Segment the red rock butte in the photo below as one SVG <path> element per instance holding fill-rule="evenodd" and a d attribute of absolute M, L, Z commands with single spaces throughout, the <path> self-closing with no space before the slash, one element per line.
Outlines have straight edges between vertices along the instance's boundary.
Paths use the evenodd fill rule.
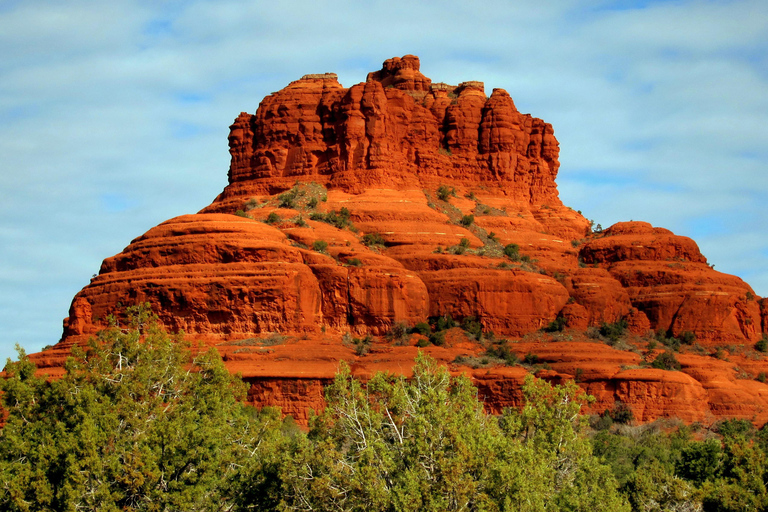
<path fill-rule="evenodd" d="M 551 124 L 518 111 L 508 92 L 495 88 L 488 97 L 482 82 L 434 83 L 421 73 L 418 56 L 389 59 L 364 82 L 345 89 L 333 73 L 307 75 L 265 98 L 254 114 L 240 113 L 230 128 L 229 185 L 201 212 L 168 220 L 132 241 L 121 253 L 104 260 L 98 275 L 74 297 L 59 344 L 32 357 L 44 372 L 57 376 L 70 349 L 105 327 L 108 315 L 122 316 L 126 305 L 148 301 L 169 331 L 183 330 L 189 339 L 216 346 L 233 372 L 240 372 L 250 386 L 249 398 L 258 405 L 276 405 L 305 423 L 310 408 L 322 408 L 322 387 L 334 376 L 340 359 L 350 361 L 355 374 L 365 377 L 380 369 L 408 375 L 418 349 L 473 377 L 487 408 L 494 412 L 520 403 L 520 382 L 529 371 L 555 382 L 573 378 L 597 399 L 592 408 L 597 413 L 623 401 L 641 422 L 667 416 L 705 423 L 730 416 L 768 422 L 768 362 L 752 348 L 768 328 L 768 303 L 737 277 L 714 271 L 693 240 L 643 222 L 620 223 L 593 234 L 589 220 L 560 201 L 556 185 L 559 147 Z M 423 335 L 393 339 L 386 336 L 396 325 L 412 325 L 444 314 L 460 320 L 474 317 L 485 329 L 509 340 L 508 347 L 520 358 L 534 353 L 543 367 L 489 365 L 483 345 L 455 327 L 441 346 L 416 347 Z M 653 340 L 651 331 L 696 338 L 676 355 L 682 371 L 660 370 L 647 365 L 664 348 Z M 623 344 L 611 346 L 595 337 L 596 327 L 624 319 L 630 331 Z M 541 331 L 556 320 L 565 326 L 562 332 Z M 369 334 L 374 338 L 362 349 L 353 340 Z"/>

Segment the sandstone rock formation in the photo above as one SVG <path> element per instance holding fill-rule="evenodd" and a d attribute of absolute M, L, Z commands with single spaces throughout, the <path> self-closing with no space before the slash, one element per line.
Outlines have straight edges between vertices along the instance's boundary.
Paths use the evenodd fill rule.
<path fill-rule="evenodd" d="M 558 146 L 551 125 L 518 111 L 507 91 L 496 89 L 487 97 L 482 82 L 434 83 L 420 72 L 419 58 L 409 55 L 388 60 L 364 82 L 345 89 L 334 74 L 308 75 L 264 99 L 254 114 L 241 113 L 231 127 L 229 185 L 202 212 L 168 220 L 131 242 L 123 252 L 105 260 L 98 275 L 74 298 L 59 345 L 34 356 L 44 371 L 56 375 L 68 350 L 105 326 L 108 315 L 120 316 L 125 305 L 148 301 L 169 330 L 183 330 L 189 338 L 217 346 L 231 368 L 251 383 L 250 400 L 275 405 L 304 422 L 310 408 L 322 408 L 322 386 L 333 376 L 340 358 L 353 362 L 353 370 L 362 377 L 380 369 L 407 374 L 424 336 L 388 340 L 385 335 L 399 324 L 411 326 L 437 316 L 477 320 L 484 330 L 509 338 L 511 349 L 520 359 L 531 353 L 548 366 L 499 366 L 483 362 L 484 345 L 454 328 L 443 345 L 423 348 L 455 370 L 471 373 L 490 411 L 521 403 L 519 385 L 528 370 L 552 380 L 575 378 L 597 399 L 593 409 L 599 413 L 620 401 L 629 405 L 641 422 L 671 415 L 695 422 L 733 416 L 768 421 L 768 385 L 751 379 L 768 370 L 764 356 L 751 348 L 767 331 L 768 303 L 737 277 L 715 272 L 692 240 L 642 222 L 621 223 L 594 234 L 587 219 L 560 202 L 555 182 L 559 167 Z M 647 367 L 660 350 L 650 331 L 659 331 L 662 341 L 675 336 L 695 336 L 696 343 L 682 348 L 680 372 Z M 596 333 L 598 326 L 625 321 L 629 332 L 623 346 L 609 346 Z M 542 334 L 547 329 L 567 328 L 564 333 Z"/>

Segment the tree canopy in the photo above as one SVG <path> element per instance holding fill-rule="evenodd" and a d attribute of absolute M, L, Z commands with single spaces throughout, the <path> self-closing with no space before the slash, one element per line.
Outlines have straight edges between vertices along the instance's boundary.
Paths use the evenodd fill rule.
<path fill-rule="evenodd" d="M 230 508 L 225 498 L 228 476 L 236 471 L 238 461 L 249 455 L 260 434 L 258 424 L 239 400 L 245 391 L 242 382 L 230 375 L 214 350 L 192 357 L 189 347 L 160 328 L 146 306 L 128 308 L 129 325 L 124 329 L 115 324 L 83 347 L 74 349 L 63 378 L 50 381 L 35 375 L 35 366 L 21 350 L 19 361 L 6 365 L 6 378 L 2 380 L 3 405 L 8 414 L 0 439 L 0 509 L 8 511 L 131 510 L 163 511 L 168 510 L 220 510 Z M 280 419 L 276 414 L 268 421 Z"/>
<path fill-rule="evenodd" d="M 0 511 L 244 511 L 248 510 L 421 511 L 704 511 L 768 510 L 766 450 L 768 433 L 741 419 L 719 423 L 717 435 L 696 441 L 689 426 L 667 432 L 650 426 L 610 425 L 602 421 L 592 430 L 580 408 L 591 399 L 572 381 L 554 386 L 529 374 L 522 385 L 526 403 L 522 409 L 506 409 L 500 417 L 486 414 L 471 381 L 464 375 L 454 376 L 427 355 L 418 354 L 411 378 L 379 372 L 366 382 L 356 379 L 345 362 L 326 390 L 326 409 L 311 418 L 309 432 L 303 432 L 273 409 L 257 410 L 241 402 L 246 388 L 239 378 L 229 374 L 215 350 L 193 352 L 180 337 L 168 336 L 145 305 L 128 309 L 128 325 L 121 326 L 116 322 L 83 347 L 74 349 L 63 377 L 53 381 L 37 375 L 35 366 L 21 350 L 18 362 L 9 362 L 0 383 L 6 423 L 0 432 Z"/>

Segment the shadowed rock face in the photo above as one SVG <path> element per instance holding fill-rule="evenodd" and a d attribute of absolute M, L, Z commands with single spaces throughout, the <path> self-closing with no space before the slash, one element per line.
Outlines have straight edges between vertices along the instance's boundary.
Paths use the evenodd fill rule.
<path fill-rule="evenodd" d="M 745 417 L 761 423 L 768 419 L 768 385 L 743 377 L 768 371 L 768 365 L 751 348 L 768 326 L 768 303 L 739 278 L 714 271 L 693 240 L 643 222 L 618 223 L 601 233 L 592 233 L 587 218 L 560 203 L 555 183 L 558 170 L 558 143 L 549 124 L 518 111 L 508 93 L 496 88 L 488 98 L 481 83 L 436 84 L 422 74 L 417 56 L 389 59 L 363 83 L 344 89 L 332 73 L 306 76 L 264 99 L 255 114 L 241 113 L 231 127 L 229 186 L 201 213 L 172 218 L 132 241 L 121 253 L 105 260 L 98 275 L 74 297 L 59 345 L 33 357 L 46 372 L 56 375 L 71 345 L 86 340 L 128 305 L 148 301 L 169 330 L 183 330 L 190 339 L 217 345 L 231 371 L 240 372 L 251 384 L 250 399 L 260 404 L 273 404 L 305 422 L 308 409 L 322 406 L 322 385 L 334 375 L 339 359 L 354 361 L 353 371 L 364 377 L 379 369 L 407 374 L 416 354 L 416 335 L 407 341 L 376 339 L 365 356 L 348 336 L 386 335 L 398 322 L 412 326 L 430 316 L 475 317 L 487 331 L 523 339 L 510 345 L 518 356 L 535 353 L 552 368 L 539 374 L 554 381 L 575 377 L 598 399 L 593 410 L 602 411 L 621 399 L 642 422 L 669 415 L 703 423 L 721 417 Z M 520 403 L 519 386 L 527 370 L 521 367 L 471 370 L 454 359 L 482 355 L 483 347 L 454 331 L 443 346 L 424 349 L 456 370 L 471 372 L 490 411 Z M 660 351 L 640 340 L 637 352 L 617 350 L 583 335 L 585 329 L 625 319 L 635 339 L 657 329 L 672 335 L 693 332 L 700 352 L 680 355 L 682 373 L 642 367 Z M 539 331 L 560 316 L 571 332 L 554 343 Z M 728 361 L 705 356 L 720 345 L 728 345 Z"/>

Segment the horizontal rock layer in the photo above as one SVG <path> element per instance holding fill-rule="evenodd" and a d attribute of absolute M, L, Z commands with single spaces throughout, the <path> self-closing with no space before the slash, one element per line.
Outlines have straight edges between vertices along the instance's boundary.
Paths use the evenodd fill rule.
<path fill-rule="evenodd" d="M 355 374 L 365 377 L 378 370 L 409 374 L 419 337 L 388 341 L 384 336 L 397 324 L 415 325 L 431 316 L 474 317 L 486 331 L 511 338 L 512 351 L 521 357 L 533 352 L 550 366 L 538 375 L 556 381 L 575 377 L 597 400 L 592 409 L 599 412 L 623 401 L 642 422 L 675 415 L 689 421 L 708 421 L 720 417 L 742 417 L 765 422 L 767 384 L 744 378 L 768 371 L 764 357 L 751 349 L 768 327 L 768 303 L 739 278 L 714 271 L 693 240 L 643 222 L 619 223 L 600 233 L 591 233 L 589 220 L 561 204 L 557 194 L 558 147 L 549 124 L 518 112 L 508 94 L 498 88 L 487 98 L 481 83 L 435 84 L 421 73 L 416 56 L 388 60 L 363 83 L 345 90 L 333 74 L 309 75 L 264 99 L 255 114 L 241 114 L 231 128 L 229 186 L 201 213 L 176 217 L 153 228 L 103 263 L 98 275 L 73 299 L 60 344 L 33 357 L 47 373 L 59 374 L 66 351 L 106 326 L 110 314 L 120 318 L 126 305 L 148 301 L 168 329 L 219 348 L 232 372 L 240 372 L 251 385 L 249 400 L 264 405 L 278 405 L 304 423 L 309 409 L 322 407 L 322 385 L 332 378 L 340 359 L 352 361 Z M 427 349 L 457 372 L 470 372 L 489 411 L 520 404 L 519 384 L 528 369 L 503 367 L 471 369 L 466 361 L 482 360 L 484 347 L 454 331 L 444 346 Z M 669 337 L 691 332 L 698 344 L 679 356 L 682 372 L 645 368 L 658 351 L 647 335 L 652 330 Z M 584 330 L 625 319 L 633 340 L 629 350 L 617 350 L 584 335 Z M 559 322 L 568 333 L 549 338 L 539 330 Z M 369 334 L 378 338 L 363 350 L 353 340 Z"/>

